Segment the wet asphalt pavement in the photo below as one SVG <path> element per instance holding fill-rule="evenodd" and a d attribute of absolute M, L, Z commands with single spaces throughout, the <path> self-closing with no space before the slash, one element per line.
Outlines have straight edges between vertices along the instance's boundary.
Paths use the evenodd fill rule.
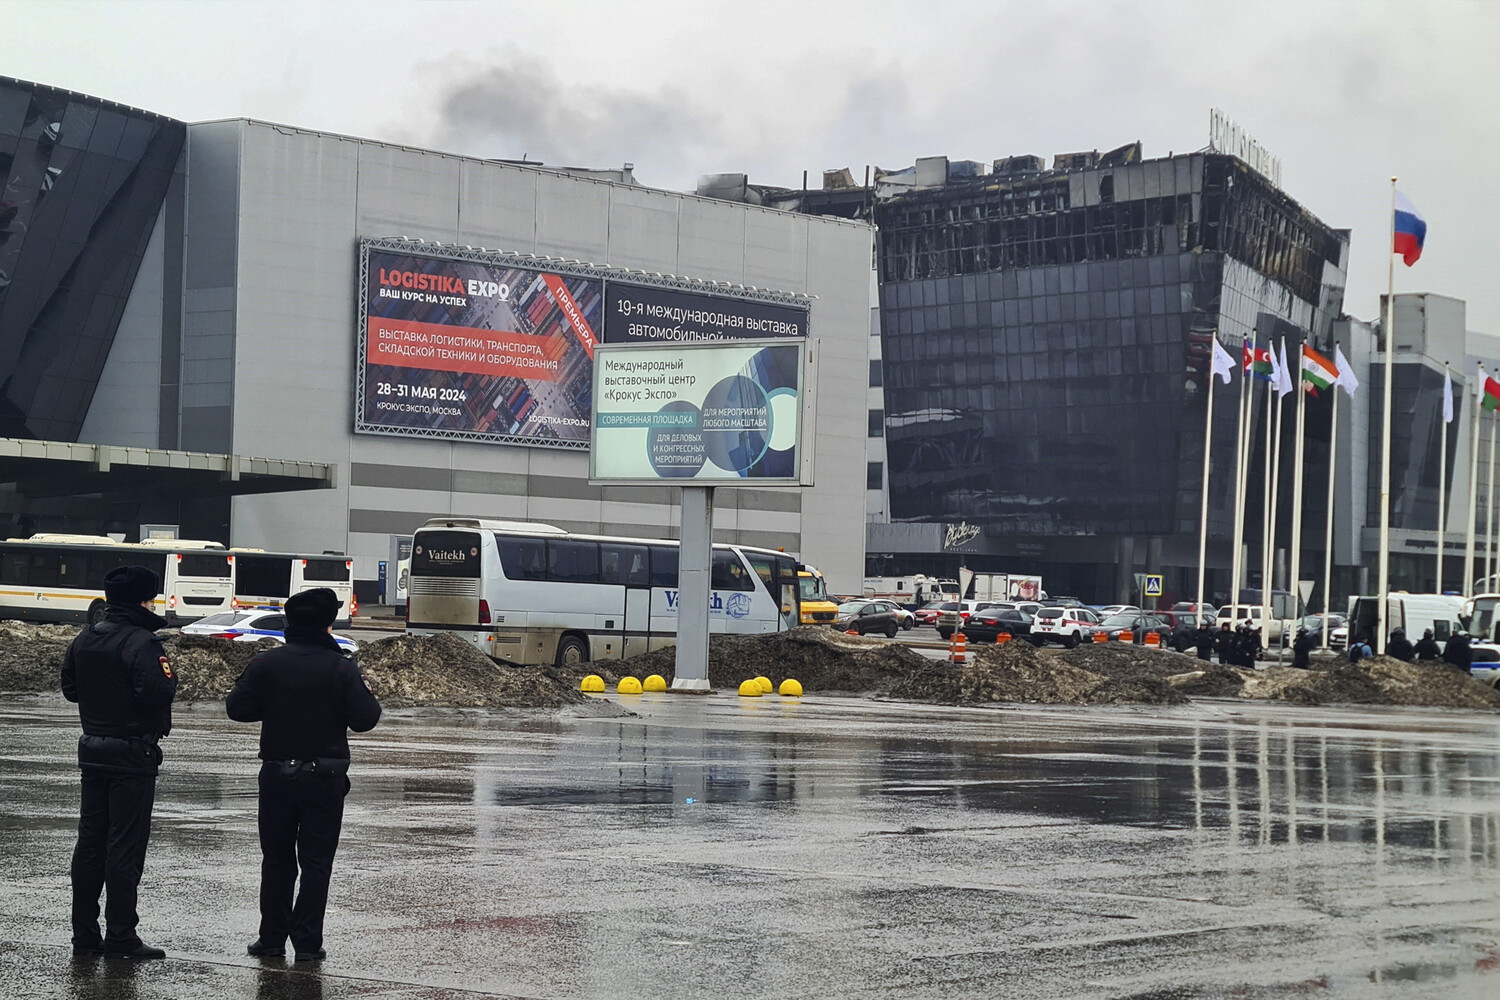
<path fill-rule="evenodd" d="M 215 705 L 180 710 L 161 781 L 142 897 L 142 937 L 169 950 L 167 961 L 143 964 L 69 959 L 67 866 L 76 820 L 75 715 L 60 699 L 0 701 L 0 997 L 436 1000 L 482 996 L 542 998 L 1005 998 L 1500 997 L 1500 718 L 1417 710 L 1319 709 L 1213 701 L 1180 708 L 949 709 L 849 699 L 652 696 L 618 699 L 639 715 L 621 719 L 429 710 L 392 712 L 373 733 L 354 738 L 355 768 L 329 909 L 326 962 L 319 968 L 245 957 L 257 923 L 254 728 L 228 723 Z"/>

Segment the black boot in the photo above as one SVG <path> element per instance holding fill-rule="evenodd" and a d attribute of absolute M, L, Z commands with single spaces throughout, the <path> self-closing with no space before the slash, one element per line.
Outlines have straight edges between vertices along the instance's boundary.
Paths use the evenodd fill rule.
<path fill-rule="evenodd" d="M 263 939 L 258 938 L 247 947 L 247 954 L 256 957 L 285 957 L 285 944 L 281 944 L 268 942 Z"/>

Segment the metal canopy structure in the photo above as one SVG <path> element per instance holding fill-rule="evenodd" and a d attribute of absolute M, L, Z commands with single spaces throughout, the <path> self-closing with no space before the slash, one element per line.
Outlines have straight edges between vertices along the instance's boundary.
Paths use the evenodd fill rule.
<path fill-rule="evenodd" d="M 334 488 L 336 466 L 320 463 L 193 452 L 9 438 L 0 438 L 0 489 L 8 488 L 29 499 L 94 496 L 109 501 L 139 501 L 158 498 L 195 499 Z"/>

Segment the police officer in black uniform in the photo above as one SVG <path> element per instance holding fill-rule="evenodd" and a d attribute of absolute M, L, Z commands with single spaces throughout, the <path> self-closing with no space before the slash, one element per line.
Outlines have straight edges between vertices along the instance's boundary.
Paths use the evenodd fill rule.
<path fill-rule="evenodd" d="M 1310 669 L 1310 654 L 1312 646 L 1312 641 L 1306 628 L 1299 627 L 1296 633 L 1296 637 L 1292 647 L 1293 651 L 1292 668 Z"/>
<path fill-rule="evenodd" d="M 1469 633 L 1465 631 L 1459 631 L 1449 638 L 1444 648 L 1443 660 L 1456 668 L 1471 673 L 1472 651 Z"/>
<path fill-rule="evenodd" d="M 1424 630 L 1423 638 L 1415 644 L 1414 651 L 1419 662 L 1434 662 L 1442 659 L 1442 650 L 1434 638 L 1433 629 L 1429 628 Z"/>
<path fill-rule="evenodd" d="M 1215 647 L 1215 633 L 1212 627 L 1213 619 L 1204 617 L 1200 622 L 1194 636 L 1196 647 L 1197 658 L 1202 661 L 1211 661 Z"/>
<path fill-rule="evenodd" d="M 286 645 L 254 656 L 225 701 L 229 718 L 244 722 L 261 721 L 258 826 L 263 857 L 260 896 L 261 919 L 258 938 L 247 947 L 249 955 L 267 957 L 283 956 L 288 936 L 298 962 L 323 960 L 323 927 L 331 869 L 340 834 L 344 798 L 350 788 L 348 730 L 364 732 L 374 728 L 382 711 L 353 660 L 343 653 L 329 632 L 341 604 L 331 589 L 321 588 L 294 595 L 284 604 Z M 294 904 L 293 893 L 300 864 L 301 885 Z"/>
<path fill-rule="evenodd" d="M 165 951 L 145 945 L 138 936 L 137 891 L 145 860 L 158 768 L 163 758 L 157 742 L 171 731 L 171 708 L 178 682 L 155 631 L 168 624 L 151 610 L 151 603 L 160 591 L 160 577 L 148 567 L 129 566 L 112 569 L 104 578 L 106 606 L 102 621 L 83 629 L 68 647 L 60 673 L 63 696 L 78 704 L 83 733 L 78 745 L 82 790 L 78 837 L 71 864 L 73 955 L 142 959 L 164 959 Z M 100 891 L 106 892 L 104 937 L 100 935 L 98 923 Z"/>
<path fill-rule="evenodd" d="M 1406 636 L 1404 629 L 1398 627 L 1391 632 L 1386 648 L 1386 655 L 1407 662 L 1415 662 L 1416 656 L 1416 651 L 1414 646 Z"/>

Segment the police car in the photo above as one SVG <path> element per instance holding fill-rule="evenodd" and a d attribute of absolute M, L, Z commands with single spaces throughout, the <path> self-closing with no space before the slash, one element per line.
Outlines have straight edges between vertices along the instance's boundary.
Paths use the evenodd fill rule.
<path fill-rule="evenodd" d="M 268 638 L 280 642 L 285 642 L 286 616 L 281 609 L 267 607 L 228 612 L 209 616 L 181 628 L 180 633 L 207 636 L 242 642 L 254 642 Z M 357 644 L 349 638 L 335 634 L 331 636 L 344 652 L 351 653 L 356 652 Z"/>

